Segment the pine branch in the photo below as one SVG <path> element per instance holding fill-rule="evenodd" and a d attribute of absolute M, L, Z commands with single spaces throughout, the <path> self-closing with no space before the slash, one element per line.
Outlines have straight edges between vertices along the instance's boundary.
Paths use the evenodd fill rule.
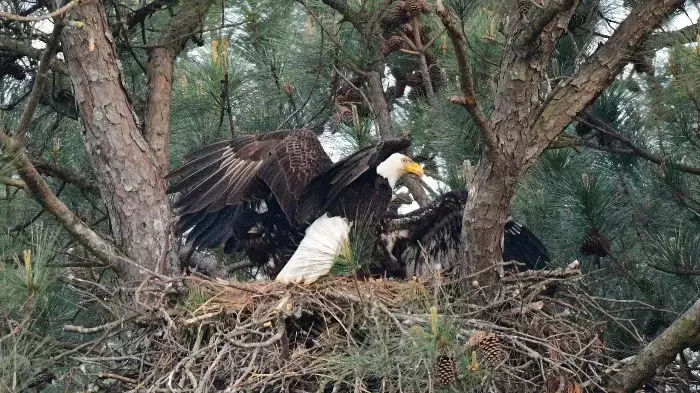
<path fill-rule="evenodd" d="M 613 127 L 605 121 L 590 113 L 586 112 L 585 118 L 579 117 L 579 121 L 582 121 L 598 132 L 623 144 L 628 149 L 610 146 L 603 146 L 588 139 L 576 139 L 570 146 L 583 146 L 607 152 L 637 156 L 658 165 L 668 165 L 669 159 L 650 152 L 637 146 L 630 140 L 622 135 Z M 686 173 L 696 175 L 700 175 L 700 168 L 678 163 L 674 163 L 674 168 Z"/>
<path fill-rule="evenodd" d="M 662 32 L 658 32 L 650 35 L 645 46 L 645 49 L 654 51 L 678 44 L 683 44 L 697 41 L 698 34 L 700 34 L 700 23 L 695 23 L 674 31 Z"/>
<path fill-rule="evenodd" d="M 496 147 L 497 143 L 493 128 L 490 122 L 486 117 L 477 100 L 474 84 L 473 72 L 467 57 L 466 41 L 461 29 L 458 25 L 456 18 L 445 8 L 441 1 L 437 2 L 437 13 L 441 20 L 449 36 L 454 48 L 458 69 L 460 85 L 463 97 L 450 100 L 454 103 L 462 104 L 472 116 L 476 123 L 483 139 L 490 151 L 494 151 Z"/>
<path fill-rule="evenodd" d="M 648 262 L 647 266 L 666 273 L 682 276 L 700 276 L 700 270 L 681 269 L 662 266 L 654 264 L 649 264 Z"/>
<path fill-rule="evenodd" d="M 82 245 L 103 262 L 111 266 L 122 267 L 126 265 L 136 266 L 140 271 L 158 276 L 161 276 L 144 268 L 120 254 L 114 246 L 105 240 L 88 226 L 55 195 L 28 158 L 21 143 L 16 139 L 7 135 L 4 130 L 0 128 L 0 148 L 6 157 L 13 157 L 13 163 L 25 185 L 25 188 L 44 209 L 53 215 L 70 234 Z"/>

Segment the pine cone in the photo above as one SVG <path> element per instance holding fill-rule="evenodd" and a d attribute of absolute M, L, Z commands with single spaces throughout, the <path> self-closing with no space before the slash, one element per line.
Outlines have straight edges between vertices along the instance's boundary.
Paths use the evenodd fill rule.
<path fill-rule="evenodd" d="M 405 40 L 400 36 L 396 35 L 391 37 L 390 37 L 388 41 L 388 45 L 391 51 L 403 48 L 406 44 Z"/>
<path fill-rule="evenodd" d="M 430 6 L 426 0 L 406 0 L 406 9 L 411 17 L 419 16 L 420 14 L 430 12 Z"/>
<path fill-rule="evenodd" d="M 471 335 L 467 343 L 468 350 L 477 350 L 478 356 L 491 366 L 499 365 L 505 358 L 505 353 L 502 347 L 500 338 L 494 333 L 483 331 L 477 331 Z"/>
<path fill-rule="evenodd" d="M 406 11 L 407 9 L 407 1 L 401 0 L 394 2 L 394 9 L 398 11 Z"/>
<path fill-rule="evenodd" d="M 409 34 L 413 32 L 413 26 L 409 23 L 405 23 L 401 25 L 401 27 L 402 31 L 406 34 Z"/>
<path fill-rule="evenodd" d="M 528 12 L 531 6 L 530 0 L 518 0 L 518 7 L 521 18 L 522 17 Z"/>
<path fill-rule="evenodd" d="M 457 369 L 455 359 L 449 355 L 444 354 L 437 357 L 436 361 L 435 372 L 435 376 L 437 385 L 442 386 L 448 386 L 454 383 L 457 377 Z"/>
<path fill-rule="evenodd" d="M 405 12 L 401 10 L 395 9 L 388 9 L 384 14 L 381 19 L 382 25 L 388 30 L 390 30 L 401 24 L 405 22 L 408 18 Z"/>
<path fill-rule="evenodd" d="M 604 236 L 600 234 L 597 230 L 593 228 L 589 231 L 587 236 L 582 243 L 580 250 L 582 254 L 587 255 L 594 255 L 600 257 L 605 257 L 609 255 L 610 247 L 610 243 L 608 239 Z"/>

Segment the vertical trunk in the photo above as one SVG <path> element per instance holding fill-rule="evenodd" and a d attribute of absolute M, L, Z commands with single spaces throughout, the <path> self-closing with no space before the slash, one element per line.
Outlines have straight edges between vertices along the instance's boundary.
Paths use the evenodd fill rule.
<path fill-rule="evenodd" d="M 85 22 L 84 29 L 65 29 L 62 36 L 63 49 L 71 76 L 77 103 L 84 128 L 86 145 L 102 196 L 108 209 L 115 242 L 125 254 L 143 266 L 160 273 L 175 266 L 177 258 L 170 250 L 175 240 L 172 231 L 171 216 L 165 190 L 165 183 L 157 157 L 144 139 L 126 93 L 114 44 L 103 6 L 99 0 L 85 0 L 70 12 L 70 18 Z M 123 273 L 129 278 L 137 278 L 141 275 L 135 268 Z"/>
<path fill-rule="evenodd" d="M 170 125 L 172 105 L 172 99 L 171 95 L 174 67 L 175 51 L 169 48 L 159 47 L 152 50 L 148 63 L 148 91 L 149 91 L 145 116 L 146 141 L 152 149 L 156 164 L 161 177 L 167 174 L 169 166 Z"/>
<path fill-rule="evenodd" d="M 456 264 L 461 270 L 457 272 L 460 278 L 468 275 L 478 282 L 481 287 L 493 286 L 499 279 L 497 266 L 502 262 L 502 249 L 503 229 L 506 222 L 511 198 L 514 194 L 517 178 L 508 172 L 512 170 L 484 154 L 468 189 L 469 196 L 463 218 L 463 231 L 462 236 L 467 240 L 462 242 L 461 259 L 467 263 Z"/>
<path fill-rule="evenodd" d="M 371 102 L 375 117 L 376 115 L 375 122 L 377 126 L 379 135 L 383 140 L 392 138 L 393 136 L 391 119 L 389 106 L 385 97 L 381 79 L 381 75 L 379 71 L 369 71 L 367 80 L 368 88 L 368 97 Z"/>

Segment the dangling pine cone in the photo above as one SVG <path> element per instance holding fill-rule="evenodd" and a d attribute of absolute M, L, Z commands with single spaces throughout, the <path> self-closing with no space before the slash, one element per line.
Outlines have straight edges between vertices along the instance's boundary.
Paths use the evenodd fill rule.
<path fill-rule="evenodd" d="M 430 6 L 426 0 L 406 0 L 406 8 L 408 12 L 412 17 L 419 16 L 420 14 L 430 12 Z"/>
<path fill-rule="evenodd" d="M 500 338 L 494 333 L 483 331 L 477 331 L 471 335 L 466 345 L 468 349 L 477 351 L 477 354 L 480 359 L 492 366 L 500 364 L 505 358 L 506 354 L 502 347 Z"/>
<path fill-rule="evenodd" d="M 444 354 L 438 356 L 436 360 L 435 373 L 436 382 L 438 386 L 448 386 L 454 383 L 457 377 L 457 372 L 456 363 L 453 357 L 449 355 Z"/>
<path fill-rule="evenodd" d="M 395 10 L 400 11 L 404 11 L 404 13 L 407 9 L 407 1 L 401 0 L 400 0 L 393 3 L 394 7 Z"/>
<path fill-rule="evenodd" d="M 403 48 L 406 44 L 405 40 L 400 36 L 396 35 L 391 37 L 390 37 L 388 41 L 388 45 L 391 51 Z"/>
<path fill-rule="evenodd" d="M 531 6 L 530 0 L 518 0 L 518 7 L 521 18 L 522 17 L 528 12 Z"/>
<path fill-rule="evenodd" d="M 388 30 L 392 30 L 396 27 L 404 23 L 409 19 L 405 11 L 400 10 L 396 9 L 388 9 L 381 18 L 381 22 L 384 27 Z"/>
<path fill-rule="evenodd" d="M 609 255 L 610 247 L 610 243 L 608 239 L 597 231 L 594 227 L 588 232 L 587 236 L 582 243 L 580 250 L 582 254 L 587 255 L 592 255 L 600 257 L 605 257 Z"/>
<path fill-rule="evenodd" d="M 401 25 L 401 27 L 402 31 L 406 34 L 412 33 L 413 31 L 413 26 L 409 23 L 405 23 Z"/>

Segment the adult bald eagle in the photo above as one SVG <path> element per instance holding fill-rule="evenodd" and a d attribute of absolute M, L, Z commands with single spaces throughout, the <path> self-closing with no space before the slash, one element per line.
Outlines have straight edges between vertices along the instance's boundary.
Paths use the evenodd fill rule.
<path fill-rule="evenodd" d="M 393 188 L 400 177 L 408 173 L 423 176 L 423 168 L 401 153 L 411 145 L 406 139 L 393 139 L 362 149 L 333 165 L 313 131 L 304 129 L 275 131 L 260 135 L 248 135 L 206 146 L 190 155 L 181 166 L 170 173 L 167 178 L 176 179 L 166 192 L 181 194 L 174 205 L 179 216 L 178 228 L 196 248 L 213 248 L 224 245 L 226 252 L 245 251 L 252 262 L 268 268 L 268 273 L 285 282 L 310 282 L 326 272 L 346 242 L 351 224 L 371 231 L 371 237 L 376 236 L 376 229 L 390 202 Z"/>
<path fill-rule="evenodd" d="M 445 193 L 424 207 L 403 215 L 392 213 L 387 214 L 381 221 L 379 243 L 389 257 L 405 269 L 407 275 L 421 275 L 435 267 L 429 264 L 439 265 L 442 269 L 449 268 L 454 261 L 459 248 L 464 207 L 468 197 L 467 190 L 459 189 Z M 508 262 L 514 260 L 523 264 L 525 269 L 543 269 L 550 259 L 547 249 L 537 237 L 526 227 L 509 216 L 504 229 L 503 260 Z"/>

